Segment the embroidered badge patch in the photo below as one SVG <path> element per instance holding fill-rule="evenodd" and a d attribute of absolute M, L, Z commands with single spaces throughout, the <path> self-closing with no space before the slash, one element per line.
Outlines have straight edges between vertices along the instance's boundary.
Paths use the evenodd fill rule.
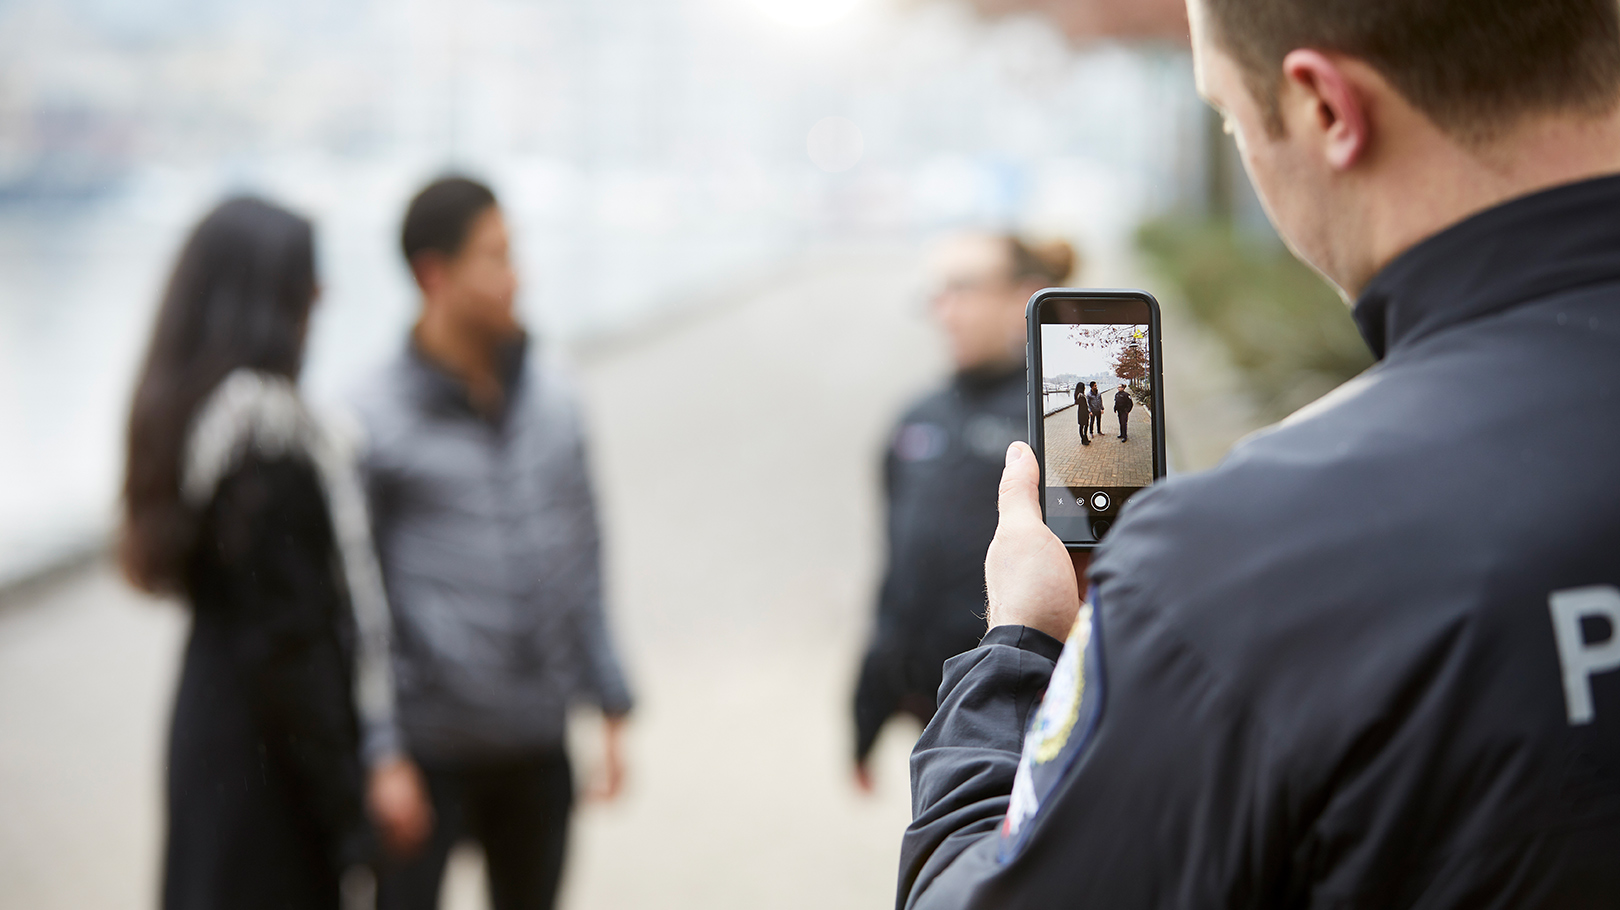
<path fill-rule="evenodd" d="M 1007 815 L 1001 828 L 1002 841 L 1001 860 L 1006 861 L 1017 851 L 1030 821 L 1089 738 L 1100 711 L 1103 680 L 1100 662 L 1100 640 L 1092 606 L 1084 603 L 1057 662 L 1044 697 L 1026 733 Z"/>

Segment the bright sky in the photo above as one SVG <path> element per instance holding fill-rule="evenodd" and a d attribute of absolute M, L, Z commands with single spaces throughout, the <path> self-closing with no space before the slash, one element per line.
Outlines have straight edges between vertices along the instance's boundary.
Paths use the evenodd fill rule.
<path fill-rule="evenodd" d="M 752 0 L 754 6 L 770 18 L 787 25 L 805 28 L 818 28 L 843 19 L 862 5 L 862 0 Z"/>
<path fill-rule="evenodd" d="M 1065 374 L 1084 376 L 1099 373 L 1112 373 L 1113 352 L 1100 347 L 1080 347 L 1071 338 L 1071 331 L 1075 326 L 1060 324 L 1046 324 L 1041 326 L 1042 338 L 1042 355 L 1043 379 Z M 1148 326 L 1135 327 L 1145 334 Z M 1080 326 L 1085 331 L 1091 327 Z"/>

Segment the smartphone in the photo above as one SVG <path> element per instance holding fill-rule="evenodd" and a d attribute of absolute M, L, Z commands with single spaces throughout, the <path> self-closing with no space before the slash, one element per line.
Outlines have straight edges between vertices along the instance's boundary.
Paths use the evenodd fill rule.
<path fill-rule="evenodd" d="M 1105 536 L 1127 500 L 1166 473 L 1163 425 L 1160 310 L 1156 300 L 1145 291 L 1051 288 L 1033 294 L 1027 306 L 1029 435 L 1041 469 L 1042 504 L 1045 523 L 1071 549 L 1093 549 Z"/>

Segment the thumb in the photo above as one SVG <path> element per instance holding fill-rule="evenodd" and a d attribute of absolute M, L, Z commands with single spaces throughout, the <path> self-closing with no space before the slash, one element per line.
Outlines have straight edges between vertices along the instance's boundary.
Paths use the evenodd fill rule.
<path fill-rule="evenodd" d="M 998 493 L 998 509 L 1002 523 L 1018 520 L 1026 520 L 1037 524 L 1041 523 L 1039 496 L 1039 468 L 1033 451 L 1028 444 L 1017 440 L 1007 450 L 1006 462 Z"/>

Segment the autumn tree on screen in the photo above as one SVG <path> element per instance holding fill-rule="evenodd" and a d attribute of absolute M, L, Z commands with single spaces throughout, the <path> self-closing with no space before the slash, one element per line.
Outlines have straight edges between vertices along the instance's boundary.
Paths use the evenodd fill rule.
<path fill-rule="evenodd" d="M 1150 367 L 1147 350 L 1134 338 L 1120 349 L 1113 367 L 1115 375 L 1126 381 L 1131 397 L 1139 404 L 1151 411 L 1153 402 Z"/>
<path fill-rule="evenodd" d="M 1145 325 L 1117 324 L 1075 324 L 1068 327 L 1070 339 L 1077 347 L 1102 350 L 1110 358 L 1109 365 L 1114 376 L 1126 383 L 1131 396 L 1137 403 L 1150 410 L 1153 406 L 1153 393 L 1148 345 L 1149 327 Z"/>
<path fill-rule="evenodd" d="M 1149 374 L 1149 366 L 1147 354 L 1139 344 L 1133 341 L 1121 347 L 1113 367 L 1114 374 L 1120 378 L 1132 383 L 1146 379 Z"/>

